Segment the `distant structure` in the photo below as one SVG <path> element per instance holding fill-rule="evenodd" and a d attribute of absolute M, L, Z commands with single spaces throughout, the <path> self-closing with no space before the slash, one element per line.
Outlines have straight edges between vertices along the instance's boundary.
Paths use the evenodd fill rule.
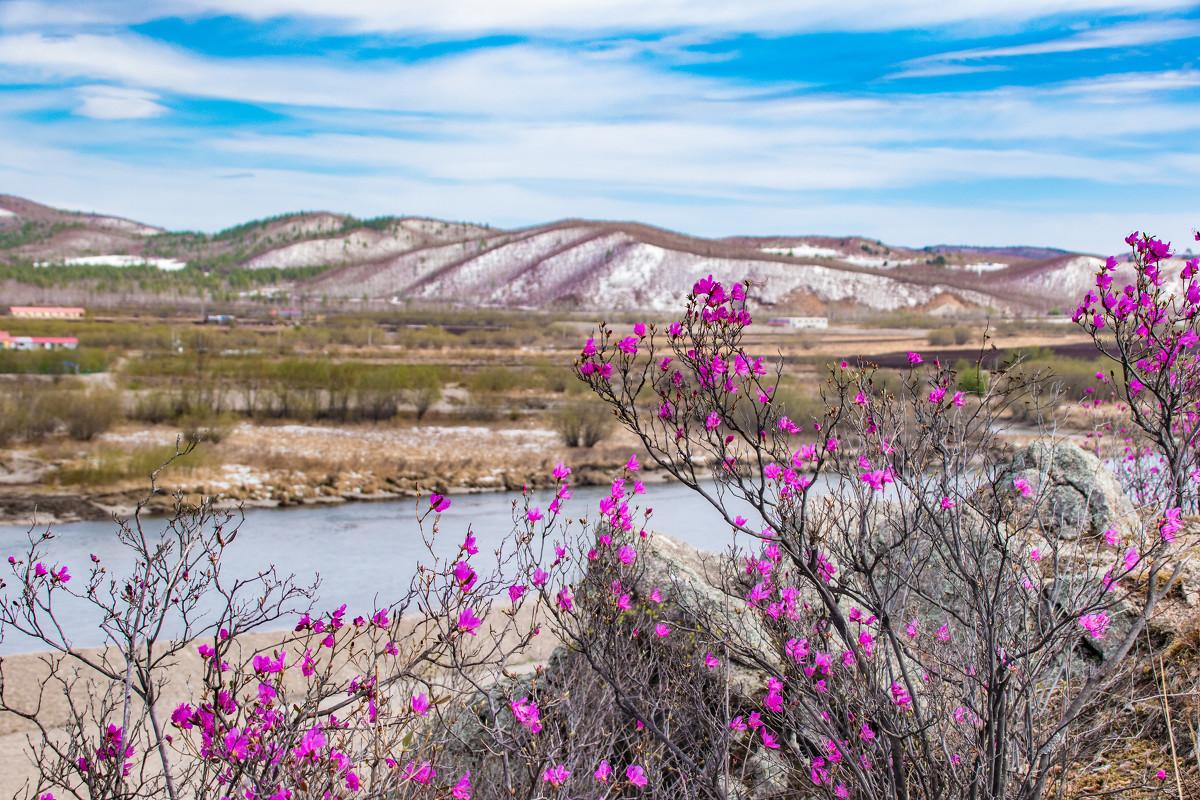
<path fill-rule="evenodd" d="M 793 316 L 789 317 L 779 317 L 768 319 L 766 325 L 776 327 L 795 329 L 827 329 L 829 322 L 828 317 L 814 316 Z"/>
<path fill-rule="evenodd" d="M 303 318 L 303 310 L 299 308 L 272 308 L 269 313 L 271 317 L 284 320 L 291 320 Z"/>
<path fill-rule="evenodd" d="M 85 309 L 81 307 L 33 306 L 10 306 L 10 315 L 15 318 L 30 319 L 82 319 L 85 314 Z"/>
<path fill-rule="evenodd" d="M 27 336 L 12 336 L 6 331 L 0 331 L 0 349 L 20 351 L 49 350 L 65 349 L 70 350 L 78 349 L 78 339 L 74 337 L 49 337 Z"/>
<path fill-rule="evenodd" d="M 205 324 L 231 325 L 236 319 L 234 316 L 225 314 L 210 314 L 205 317 Z"/>

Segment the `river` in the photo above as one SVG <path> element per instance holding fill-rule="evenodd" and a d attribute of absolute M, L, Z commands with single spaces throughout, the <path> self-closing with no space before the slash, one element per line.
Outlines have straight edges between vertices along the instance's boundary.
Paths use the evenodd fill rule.
<path fill-rule="evenodd" d="M 418 562 L 429 558 L 417 526 L 415 501 L 405 500 L 275 509 L 248 509 L 237 540 L 228 548 L 223 559 L 224 575 L 250 577 L 269 565 L 309 582 L 315 574 L 321 578 L 319 609 L 348 603 L 350 615 L 369 612 L 378 601 L 386 602 L 408 585 Z M 721 551 L 734 540 L 733 533 L 703 497 L 676 483 L 648 483 L 641 507 L 654 509 L 650 527 L 704 550 Z M 481 572 L 489 568 L 490 552 L 512 529 L 512 492 L 453 495 L 451 508 L 443 514 L 437 549 L 443 555 L 452 556 L 470 524 L 481 551 L 474 561 Z M 90 554 L 96 554 L 114 574 L 123 575 L 133 561 L 116 540 L 112 521 L 87 521 L 50 526 L 55 538 L 45 545 L 46 566 L 66 564 L 74 577 L 71 588 L 83 585 L 91 565 Z M 104 643 L 97 612 L 84 602 L 55 603 L 59 620 L 80 648 Z M 597 501 L 608 492 L 604 486 L 575 488 L 567 509 L 572 517 L 595 515 Z M 0 557 L 24 553 L 28 545 L 28 527 L 0 526 Z M 10 630 L 0 644 L 0 655 L 45 649 L 32 640 Z M 149 531 L 161 531 L 163 521 L 154 518 L 145 522 Z M 750 515 L 746 506 L 734 502 L 730 510 Z M 537 498 L 543 508 L 551 496 L 542 492 Z"/>

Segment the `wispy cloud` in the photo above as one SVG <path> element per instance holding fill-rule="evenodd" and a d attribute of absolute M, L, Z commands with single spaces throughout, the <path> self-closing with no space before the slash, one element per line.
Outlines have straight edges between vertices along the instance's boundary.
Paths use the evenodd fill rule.
<path fill-rule="evenodd" d="M 759 0 L 739 3 L 726 0 L 571 0 L 523 0 L 501 4 L 492 0 L 441 0 L 437 2 L 400 2 L 388 0 L 162 0 L 150 3 L 139 0 L 8 0 L 0 6 L 0 27 L 40 29 L 90 23 L 131 24 L 169 16 L 192 18 L 208 15 L 230 15 L 262 21 L 284 18 L 309 18 L 345 31 L 445 34 L 662 31 L 699 30 L 768 34 L 810 31 L 880 31 L 952 25 L 976 26 L 984 21 L 1012 24 L 1052 16 L 1145 13 L 1193 7 L 1191 0 L 958 0 L 952 3 L 923 0 Z"/>
<path fill-rule="evenodd" d="M 931 63 L 924 65 L 914 65 L 890 74 L 885 77 L 889 79 L 905 79 L 945 77 L 959 75 L 1005 71 L 1007 67 L 999 65 L 975 65 L 944 63 Z"/>
<path fill-rule="evenodd" d="M 156 95 L 143 90 L 112 86 L 97 85 L 81 87 L 78 91 L 80 101 L 75 113 L 83 116 L 101 120 L 144 119 L 158 116 L 165 113 L 167 109 L 156 101 L 160 99 Z"/>
<path fill-rule="evenodd" d="M 244 59 L 204 57 L 134 35 L 80 34 L 60 37 L 29 33 L 0 37 L 0 79 L 12 83 L 101 78 L 152 91 L 269 104 L 419 113 L 473 115 L 500 112 L 513 116 L 571 116 L 601 108 L 619 108 L 628 115 L 658 108 L 662 99 L 684 95 L 701 100 L 710 92 L 715 100 L 737 93 L 733 86 L 657 71 L 633 63 L 540 46 L 512 46 L 473 50 L 414 64 L 360 64 L 319 60 L 309 57 Z"/>
<path fill-rule="evenodd" d="M 967 68 L 963 62 L 1014 58 L 1030 56 L 1070 53 L 1092 50 L 1116 49 L 1200 38 L 1200 20 L 1184 19 L 1132 22 L 1099 27 L 1060 37 L 1020 45 L 973 48 L 941 53 L 910 60 L 904 73 L 897 77 L 911 77 L 914 73 L 935 74 L 938 69 L 974 71 L 982 67 Z M 939 74 L 957 74 L 952 71 Z"/>
<path fill-rule="evenodd" d="M 960 3 L 775 0 L 744 4 L 699 0 L 486 3 L 480 0 L 417 3 L 331 0 L 184 0 L 57 3 L 46 0 L 0 1 L 0 186 L 51 203 L 99 208 L 161 224 L 209 228 L 288 209 L 323 207 L 366 214 L 408 212 L 517 225 L 566 215 L 638 218 L 700 233 L 795 231 L 859 232 L 909 243 L 951 241 L 1052 243 L 1095 249 L 1104 232 L 1086 228 L 1125 212 L 1130 227 L 1185 216 L 1173 210 L 1200 177 L 1200 161 L 1191 155 L 1200 126 L 1195 90 L 1200 84 L 1185 39 L 1200 30 L 1200 20 L 1146 17 L 1119 0 L 966 0 Z M 254 51 L 258 36 L 271 41 L 269 55 Z M 517 34 L 500 39 L 472 39 L 495 31 Z M 1104 49 L 1102 60 L 1071 55 Z"/>

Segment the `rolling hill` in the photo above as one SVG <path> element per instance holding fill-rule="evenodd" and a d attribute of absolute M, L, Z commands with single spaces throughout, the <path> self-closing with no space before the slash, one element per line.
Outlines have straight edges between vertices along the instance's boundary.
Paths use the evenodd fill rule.
<path fill-rule="evenodd" d="M 637 223 L 571 219 L 514 230 L 415 217 L 360 218 L 327 212 L 304 212 L 255 221 L 212 234 L 168 231 L 117 217 L 61 210 L 9 195 L 0 195 L 0 264 L 10 265 L 2 290 L 13 301 L 31 299 L 23 289 L 31 270 L 53 270 L 59 284 L 71 284 L 74 267 L 81 281 L 96 280 L 97 267 L 117 270 L 139 265 L 180 272 L 179 282 L 225 278 L 238 285 L 271 285 L 263 294 L 297 303 L 447 305 L 594 310 L 664 310 L 676 307 L 682 290 L 709 273 L 727 280 L 749 279 L 759 286 L 758 300 L 783 312 L 848 315 L 904 309 L 944 315 L 980 313 L 1033 314 L 1069 309 L 1092 282 L 1101 259 L 1089 255 L 1032 247 L 933 246 L 921 249 L 897 247 L 858 237 L 796 236 L 700 238 Z M 168 282 L 170 298 L 183 299 L 188 291 Z M 106 303 L 104 291 L 95 291 L 96 303 Z"/>

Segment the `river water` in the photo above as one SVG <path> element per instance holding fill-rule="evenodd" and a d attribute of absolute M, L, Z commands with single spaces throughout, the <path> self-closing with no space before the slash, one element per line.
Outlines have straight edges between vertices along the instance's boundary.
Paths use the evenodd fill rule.
<path fill-rule="evenodd" d="M 224 552 L 223 575 L 249 577 L 271 565 L 308 583 L 314 575 L 320 576 L 319 608 L 328 609 L 347 602 L 350 615 L 369 612 L 377 602 L 387 602 L 406 588 L 418 562 L 430 560 L 417 524 L 415 500 L 346 503 L 338 505 L 248 510 L 237 540 Z M 734 541 L 733 532 L 702 496 L 676 483 L 647 484 L 641 507 L 654 509 L 649 527 L 704 550 L 721 551 Z M 451 557 L 470 526 L 477 537 L 480 553 L 474 560 L 481 572 L 489 568 L 489 553 L 512 531 L 513 492 L 452 495 L 452 507 L 442 515 L 437 552 Z M 116 540 L 112 521 L 87 521 L 50 526 L 55 538 L 45 545 L 46 566 L 66 564 L 74 577 L 72 588 L 83 585 L 91 565 L 90 554 L 96 554 L 114 575 L 124 575 L 133 561 Z M 74 646 L 95 646 L 103 643 L 99 614 L 84 602 L 56 602 L 56 612 L 64 629 L 72 633 Z M 572 517 L 595 516 L 597 502 L 608 492 L 606 487 L 575 488 L 567 510 Z M 29 531 L 28 527 L 0 526 L 0 558 L 26 551 Z M 44 649 L 32 640 L 10 630 L 0 644 L 0 655 Z M 744 504 L 730 503 L 731 512 L 753 518 Z M 144 524 L 148 531 L 161 531 L 162 521 L 153 518 Z M 543 509 L 552 495 L 545 493 L 537 498 Z"/>

